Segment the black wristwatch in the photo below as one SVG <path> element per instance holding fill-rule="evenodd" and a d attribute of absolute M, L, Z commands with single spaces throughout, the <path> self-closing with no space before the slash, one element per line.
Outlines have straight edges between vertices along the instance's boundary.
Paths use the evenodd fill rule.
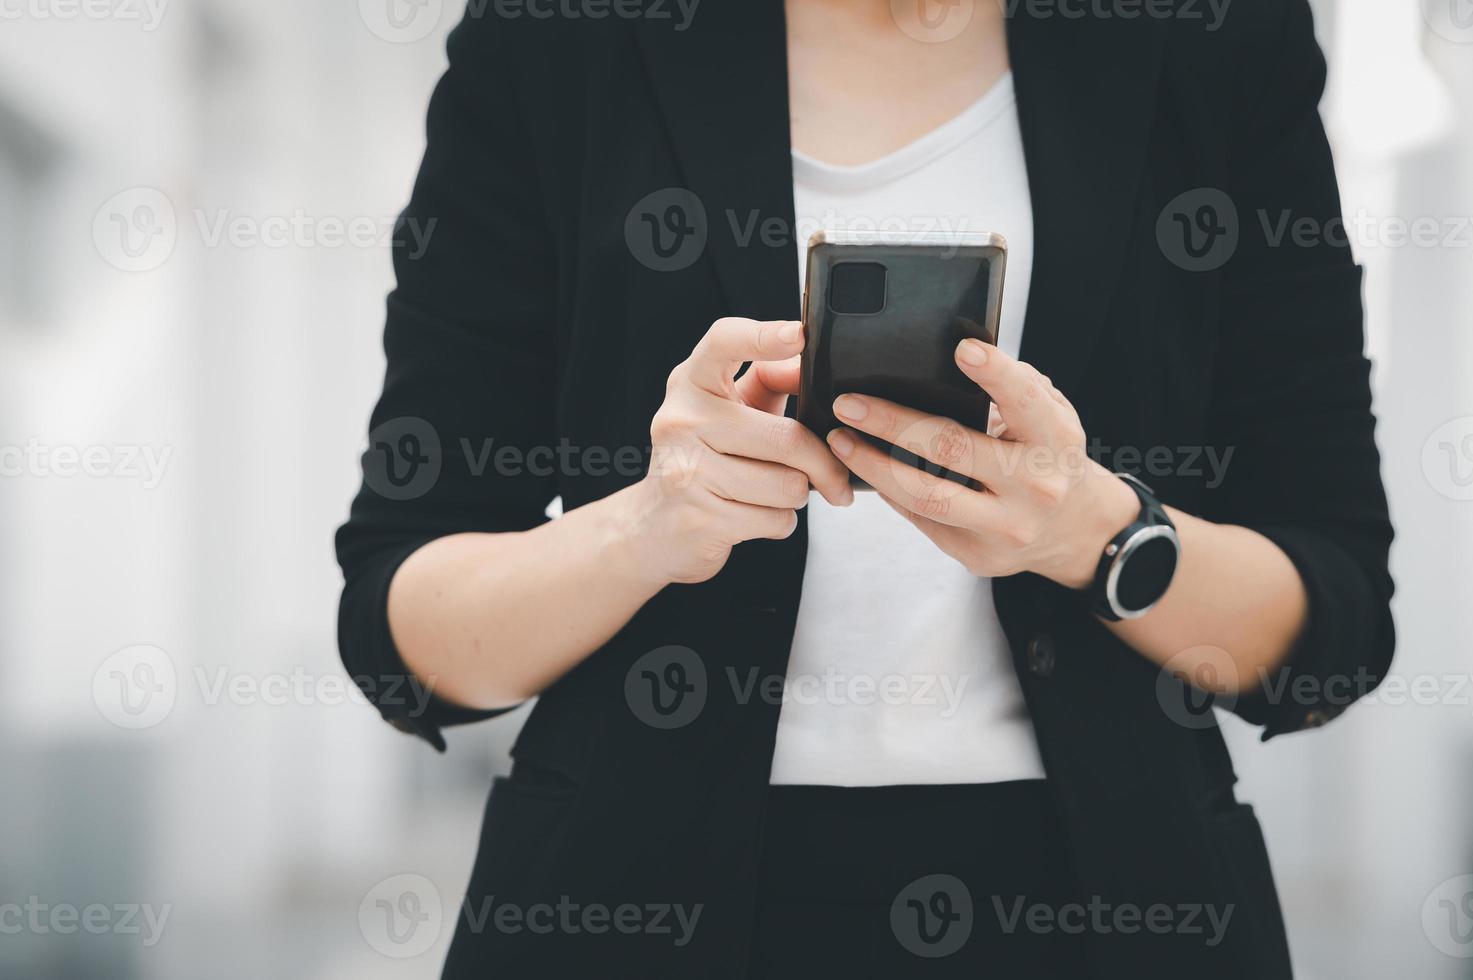
<path fill-rule="evenodd" d="M 1118 477 L 1134 490 L 1141 503 L 1141 509 L 1136 519 L 1114 537 L 1104 549 L 1092 584 L 1087 588 L 1092 612 L 1110 621 L 1138 618 L 1149 611 L 1167 591 L 1177 566 L 1180 552 L 1180 542 L 1173 523 L 1149 487 L 1129 474 L 1117 473 Z"/>

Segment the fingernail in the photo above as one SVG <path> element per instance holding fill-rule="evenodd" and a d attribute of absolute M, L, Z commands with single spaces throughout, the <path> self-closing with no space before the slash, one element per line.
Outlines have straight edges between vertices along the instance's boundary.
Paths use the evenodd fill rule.
<path fill-rule="evenodd" d="M 970 366 L 981 366 L 986 363 L 988 354 L 985 345 L 977 340 L 969 338 L 960 343 L 957 349 L 957 358 Z"/>
<path fill-rule="evenodd" d="M 778 335 L 781 342 L 785 344 L 792 344 L 797 342 L 801 339 L 802 327 L 801 323 L 795 321 L 787 324 L 781 328 Z"/>
<path fill-rule="evenodd" d="M 854 439 L 842 430 L 836 429 L 830 433 L 827 439 L 829 445 L 835 454 L 842 459 L 847 458 L 853 451 L 855 447 Z"/>
<path fill-rule="evenodd" d="M 853 421 L 863 420 L 867 415 L 868 411 L 867 406 L 863 400 L 857 397 L 849 395 L 842 395 L 834 401 L 834 409 L 837 415 Z"/>

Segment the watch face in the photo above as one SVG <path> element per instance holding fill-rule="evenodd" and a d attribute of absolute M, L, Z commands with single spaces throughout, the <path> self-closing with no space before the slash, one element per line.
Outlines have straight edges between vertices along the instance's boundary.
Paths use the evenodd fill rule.
<path fill-rule="evenodd" d="M 1161 535 L 1146 538 L 1131 548 L 1120 570 L 1115 589 L 1115 599 L 1121 609 L 1131 611 L 1143 610 L 1159 600 L 1171 582 L 1178 559 L 1178 546 L 1173 536 Z"/>

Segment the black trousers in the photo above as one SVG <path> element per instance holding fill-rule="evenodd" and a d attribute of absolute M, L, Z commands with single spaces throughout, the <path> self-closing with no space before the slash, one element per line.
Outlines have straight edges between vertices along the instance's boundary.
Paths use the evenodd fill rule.
<path fill-rule="evenodd" d="M 1042 780 L 970 785 L 864 787 L 772 786 L 763 843 L 757 923 L 749 976 L 754 980 L 894 977 L 1074 980 L 1088 976 L 1084 937 L 1060 912 L 1078 899 L 1047 784 Z"/>

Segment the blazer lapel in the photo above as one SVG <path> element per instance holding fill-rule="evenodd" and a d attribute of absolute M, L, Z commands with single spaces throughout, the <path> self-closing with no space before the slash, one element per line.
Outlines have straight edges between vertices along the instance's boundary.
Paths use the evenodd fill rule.
<path fill-rule="evenodd" d="M 1060 390 L 1070 395 L 1089 360 L 1122 268 L 1155 109 L 1165 27 L 1160 19 L 1029 17 L 1025 6 L 1018 6 L 1009 21 L 1008 37 L 1035 228 L 1035 256 L 1021 356 L 1049 376 Z"/>
<path fill-rule="evenodd" d="M 790 151 L 785 15 L 782 0 L 705 0 L 685 30 L 677 32 L 667 22 L 654 20 L 635 25 L 641 51 L 685 182 L 706 209 L 707 254 L 713 262 L 728 312 L 760 319 L 797 319 L 800 307 Z"/>
<path fill-rule="evenodd" d="M 761 319 L 799 319 L 800 303 L 790 144 L 785 13 L 782 0 L 704 0 L 686 31 L 676 32 L 659 20 L 636 24 L 638 42 L 686 188 L 697 196 L 706 211 L 707 238 L 704 256 L 713 263 L 726 314 Z M 736 604 L 752 609 L 783 612 L 789 623 L 796 613 L 806 552 L 806 510 L 799 510 L 799 529 L 786 540 L 746 542 L 734 552 L 721 577 Z M 788 651 L 784 644 L 774 643 L 742 649 L 738 669 L 756 665 L 767 671 L 782 672 Z M 775 729 L 777 713 L 760 703 L 754 707 L 768 733 Z"/>

